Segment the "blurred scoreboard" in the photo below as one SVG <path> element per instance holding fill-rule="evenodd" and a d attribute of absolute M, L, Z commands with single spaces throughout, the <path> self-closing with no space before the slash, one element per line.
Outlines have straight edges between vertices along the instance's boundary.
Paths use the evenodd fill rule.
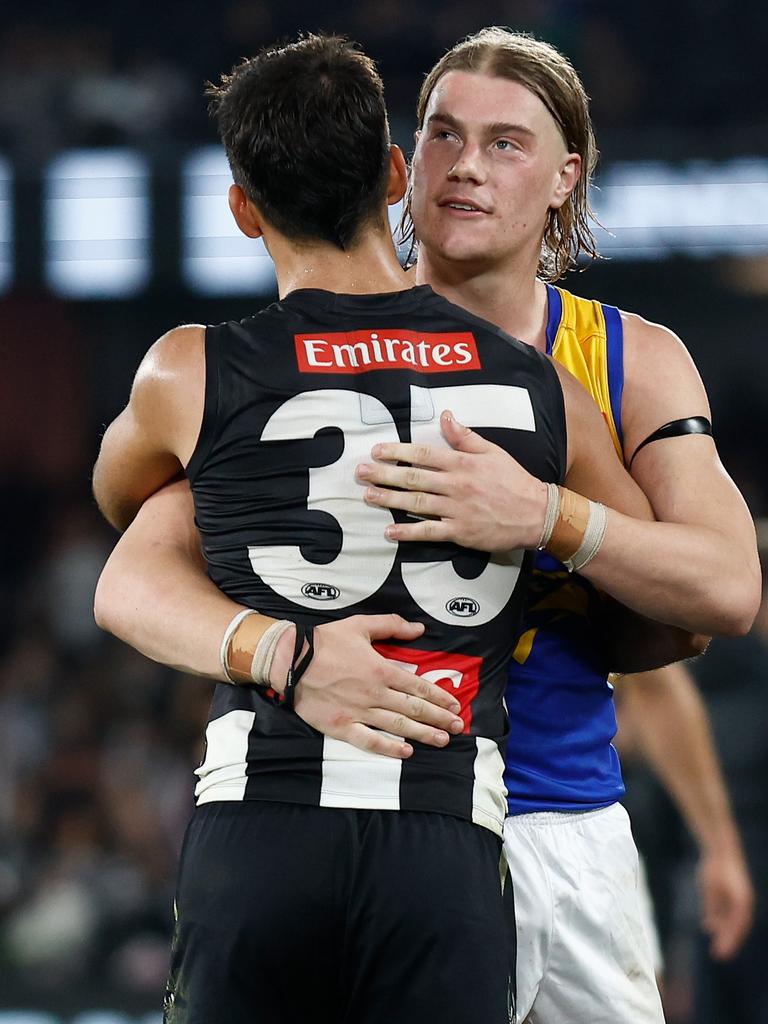
<path fill-rule="evenodd" d="M 274 268 L 262 241 L 249 239 L 239 233 L 228 209 L 227 192 L 231 178 L 225 155 L 217 146 L 190 150 L 170 168 L 152 163 L 147 155 L 130 149 L 80 149 L 56 155 L 42 171 L 37 216 L 40 227 L 39 260 L 33 271 L 56 294 L 78 300 L 126 299 L 160 285 L 158 267 L 163 266 L 162 285 L 170 282 L 191 292 L 213 297 L 240 294 L 271 295 L 275 290 Z M 689 161 L 684 163 L 648 162 L 616 163 L 604 169 L 591 197 L 599 222 L 595 227 L 601 252 L 615 260 L 661 260 L 675 254 L 704 259 L 726 254 L 743 257 L 768 252 L 768 158 L 746 158 L 725 162 Z M 0 154 L 0 294 L 30 270 L 29 256 L 20 275 L 16 247 L 30 213 L 16 208 L 21 192 L 12 163 Z M 167 202 L 177 211 L 171 219 L 159 215 Z M 391 223 L 397 225 L 401 209 L 391 208 Z M 174 262 L 169 277 L 169 251 Z"/>

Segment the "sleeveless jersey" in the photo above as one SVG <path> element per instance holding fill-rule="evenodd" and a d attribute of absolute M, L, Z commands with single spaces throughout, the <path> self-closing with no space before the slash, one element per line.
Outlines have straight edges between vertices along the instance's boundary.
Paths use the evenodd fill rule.
<path fill-rule="evenodd" d="M 415 743 L 413 756 L 405 761 L 370 754 L 316 732 L 292 711 L 272 704 L 255 688 L 218 684 L 214 695 L 196 793 L 198 801 L 260 799 L 349 808 L 408 809 L 447 813 L 501 832 L 506 806 L 503 778 L 507 721 L 502 702 L 532 557 L 519 551 L 497 557 L 441 543 L 392 544 L 383 533 L 396 514 L 367 505 L 353 473 L 377 441 L 442 443 L 438 417 L 446 409 L 512 454 L 529 472 L 546 481 L 561 480 L 565 465 L 565 422 L 561 388 L 550 360 L 423 287 L 387 295 L 343 296 L 317 290 L 299 290 L 247 320 L 207 328 L 205 407 L 199 442 L 187 469 L 209 572 L 215 583 L 233 599 L 276 617 L 318 624 L 349 615 L 393 612 L 427 625 L 418 641 L 378 644 L 381 654 L 452 691 L 459 700 L 465 729 L 442 750 Z"/>
<path fill-rule="evenodd" d="M 533 578 L 526 597 L 523 630 L 510 664 L 506 701 L 510 718 L 505 777 L 510 814 L 550 810 L 568 811 L 594 809 L 616 802 L 624 792 L 619 759 L 612 742 L 617 727 L 611 687 L 595 623 L 600 598 L 588 580 L 570 572 L 544 551 L 536 556 Z M 573 373 L 591 394 L 607 422 L 619 458 L 623 461 L 623 441 L 621 431 L 621 399 L 623 384 L 623 334 L 619 310 L 548 285 L 547 353 Z"/>

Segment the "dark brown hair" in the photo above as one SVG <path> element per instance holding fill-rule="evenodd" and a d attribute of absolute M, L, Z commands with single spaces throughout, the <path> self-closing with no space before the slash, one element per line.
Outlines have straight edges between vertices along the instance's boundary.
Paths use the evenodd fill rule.
<path fill-rule="evenodd" d="M 325 240 L 345 250 L 355 243 L 362 226 L 380 214 L 388 183 L 390 138 L 382 83 L 373 61 L 343 37 L 311 34 L 285 45 L 270 47 L 235 67 L 218 85 L 208 85 L 207 92 L 234 179 L 274 227 L 288 237 L 299 240 Z"/>
<path fill-rule="evenodd" d="M 461 41 L 443 56 L 425 78 L 419 96 L 417 108 L 418 124 L 421 129 L 430 97 L 438 81 L 449 71 L 460 70 L 485 74 L 518 82 L 536 95 L 544 104 L 558 126 L 569 152 L 578 153 L 582 159 L 582 174 L 573 192 L 560 209 L 550 209 L 544 229 L 538 275 L 553 282 L 575 265 L 578 256 L 583 254 L 593 259 L 600 258 L 589 220 L 594 219 L 589 200 L 589 189 L 598 155 L 588 105 L 588 99 L 581 80 L 569 60 L 551 45 L 526 34 L 499 27 L 489 27 Z"/>

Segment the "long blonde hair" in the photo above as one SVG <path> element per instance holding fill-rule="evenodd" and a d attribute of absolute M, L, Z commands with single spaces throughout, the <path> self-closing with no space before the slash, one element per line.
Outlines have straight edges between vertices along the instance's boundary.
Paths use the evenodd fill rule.
<path fill-rule="evenodd" d="M 559 209 L 549 208 L 543 235 L 538 273 L 544 280 L 556 281 L 575 265 L 577 258 L 582 254 L 592 259 L 600 258 L 590 221 L 595 218 L 589 202 L 589 189 L 598 156 L 589 110 L 587 94 L 579 77 L 569 60 L 554 47 L 525 33 L 514 32 L 500 27 L 488 27 L 462 40 L 443 56 L 427 75 L 420 91 L 417 107 L 418 126 L 422 129 L 425 114 L 432 92 L 443 75 L 454 69 L 486 74 L 518 82 L 536 95 L 544 104 L 558 126 L 569 152 L 578 153 L 583 161 L 581 175 L 572 193 Z M 404 237 L 413 239 L 413 226 L 410 220 L 410 190 L 403 218 Z"/>

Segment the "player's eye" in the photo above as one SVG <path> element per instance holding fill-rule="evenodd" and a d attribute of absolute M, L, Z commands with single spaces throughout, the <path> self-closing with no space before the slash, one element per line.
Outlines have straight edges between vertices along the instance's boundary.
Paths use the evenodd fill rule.
<path fill-rule="evenodd" d="M 516 148 L 512 140 L 508 139 L 496 139 L 494 145 L 497 151 L 505 152 L 510 151 Z"/>

